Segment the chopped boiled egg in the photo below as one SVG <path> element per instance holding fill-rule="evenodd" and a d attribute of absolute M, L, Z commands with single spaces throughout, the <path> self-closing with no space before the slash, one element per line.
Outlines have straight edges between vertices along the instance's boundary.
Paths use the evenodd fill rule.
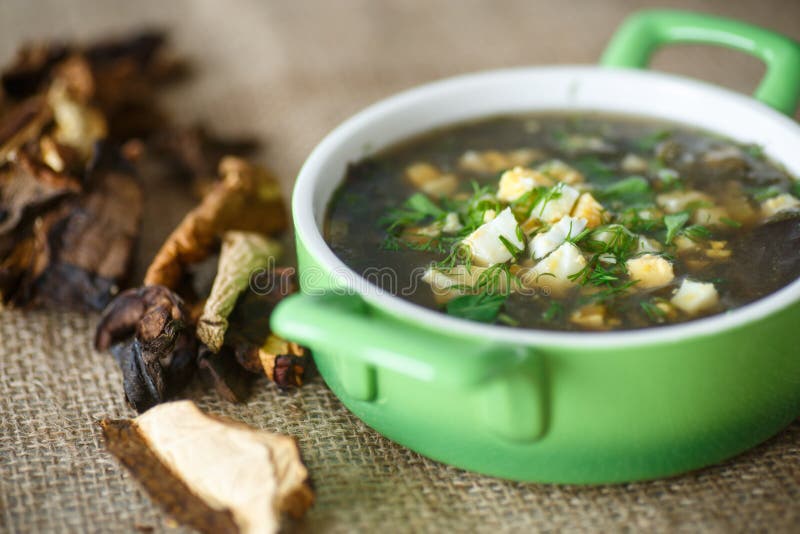
<path fill-rule="evenodd" d="M 621 166 L 622 170 L 628 173 L 642 173 L 646 172 L 648 168 L 648 164 L 647 160 L 633 153 L 629 153 L 621 160 Z"/>
<path fill-rule="evenodd" d="M 563 183 L 559 183 L 546 193 L 542 197 L 535 206 L 531 214 L 531 219 L 540 220 L 547 223 L 555 223 L 563 217 L 570 214 L 577 200 L 580 195 L 579 191 Z"/>
<path fill-rule="evenodd" d="M 718 303 L 719 299 L 717 291 L 713 284 L 694 281 L 689 279 L 685 279 L 670 301 L 675 306 L 687 314 L 693 315 L 714 308 Z"/>
<path fill-rule="evenodd" d="M 656 198 L 656 203 L 668 213 L 676 213 L 685 210 L 693 204 L 711 203 L 712 200 L 710 196 L 702 192 L 694 190 L 688 190 L 684 191 L 677 191 L 659 194 Z"/>
<path fill-rule="evenodd" d="M 665 286 L 670 283 L 674 278 L 674 273 L 672 264 L 663 257 L 651 254 L 645 254 L 631 259 L 626 262 L 627 271 L 631 279 L 637 281 L 636 288 L 649 289 Z"/>
<path fill-rule="evenodd" d="M 544 186 L 549 187 L 554 184 L 554 180 L 539 171 L 518 166 L 504 172 L 500 178 L 497 198 L 504 202 L 512 202 L 518 199 L 536 187 Z"/>
<path fill-rule="evenodd" d="M 571 185 L 584 182 L 584 175 L 579 171 L 560 160 L 556 159 L 547 162 L 539 166 L 538 170 L 550 177 L 558 181 Z"/>
<path fill-rule="evenodd" d="M 536 160 L 541 159 L 543 155 L 541 151 L 535 149 L 525 148 L 513 150 L 505 152 L 494 150 L 487 150 L 482 152 L 471 150 L 464 153 L 459 160 L 459 167 L 464 170 L 472 172 L 488 174 L 493 173 L 497 173 L 518 166 L 525 166 Z"/>
<path fill-rule="evenodd" d="M 782 211 L 800 208 L 800 201 L 789 193 L 784 193 L 768 199 L 761 203 L 761 215 L 766 218 L 771 217 Z"/>
<path fill-rule="evenodd" d="M 673 243 L 679 253 L 687 253 L 699 250 L 700 246 L 697 242 L 683 235 L 679 235 L 673 239 Z"/>
<path fill-rule="evenodd" d="M 585 219 L 589 228 L 594 228 L 601 225 L 605 222 L 605 217 L 606 213 L 605 208 L 588 192 L 580 195 L 573 209 L 572 214 L 573 217 L 579 217 Z"/>
<path fill-rule="evenodd" d="M 445 216 L 444 223 L 442 226 L 441 231 L 446 234 L 454 234 L 459 232 L 463 227 L 456 212 L 450 212 Z"/>
<path fill-rule="evenodd" d="M 436 301 L 440 304 L 442 304 L 464 293 L 464 288 L 473 286 L 477 283 L 479 276 L 487 269 L 482 267 L 472 266 L 469 270 L 463 265 L 458 265 L 454 267 L 446 270 L 429 267 L 422 276 L 422 280 L 430 285 Z"/>
<path fill-rule="evenodd" d="M 517 222 L 510 208 L 506 208 L 490 221 L 482 225 L 461 242 L 469 248 L 474 264 L 487 266 L 511 260 L 514 256 L 501 238 L 505 239 L 513 247 L 522 251 L 525 247 L 525 243 L 520 237 Z"/>
<path fill-rule="evenodd" d="M 662 250 L 661 244 L 656 240 L 639 234 L 637 242 L 637 253 L 650 252 L 658 252 Z"/>
<path fill-rule="evenodd" d="M 458 188 L 458 180 L 456 176 L 452 174 L 444 174 L 436 167 L 428 163 L 418 162 L 408 166 L 405 170 L 405 174 L 409 181 L 417 188 L 428 195 L 435 196 L 444 196 L 452 194 Z"/>
<path fill-rule="evenodd" d="M 723 220 L 728 218 L 728 212 L 724 207 L 718 206 L 701 206 L 692 213 L 692 222 L 696 224 L 711 226 L 720 226 L 725 224 Z"/>
<path fill-rule="evenodd" d="M 609 317 L 608 311 L 605 305 L 599 304 L 587 304 L 573 311 L 570 316 L 570 321 L 574 324 L 592 330 L 605 330 L 620 323 L 619 319 Z"/>
<path fill-rule="evenodd" d="M 539 259 L 544 257 L 560 246 L 565 241 L 578 235 L 587 227 L 587 221 L 583 218 L 575 218 L 567 216 L 561 219 L 548 230 L 535 236 L 531 242 L 531 257 L 534 259 Z"/>
<path fill-rule="evenodd" d="M 588 263 L 577 246 L 569 242 L 565 242 L 554 251 L 527 271 L 522 279 L 524 284 L 550 288 L 555 293 L 560 293 L 576 285 L 576 282 L 569 277 L 575 275 L 585 268 Z"/>

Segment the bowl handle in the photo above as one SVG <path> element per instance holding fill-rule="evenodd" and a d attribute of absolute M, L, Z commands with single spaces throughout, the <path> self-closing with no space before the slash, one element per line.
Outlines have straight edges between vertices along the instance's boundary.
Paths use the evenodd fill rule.
<path fill-rule="evenodd" d="M 666 10 L 644 10 L 627 18 L 615 33 L 602 56 L 600 63 L 605 66 L 615 67 L 646 68 L 653 52 L 662 45 L 674 43 L 689 43 L 710 44 L 728 47 L 750 54 L 762 60 L 766 65 L 766 72 L 754 95 L 756 99 L 789 116 L 794 115 L 800 96 L 800 44 L 787 36 L 739 21 L 691 12 Z"/>
<path fill-rule="evenodd" d="M 279 334 L 338 360 L 336 377 L 350 398 L 360 401 L 375 401 L 378 397 L 377 369 L 385 369 L 428 383 L 437 388 L 459 387 L 479 397 L 484 410 L 483 420 L 493 433 L 514 441 L 533 441 L 543 436 L 546 425 L 547 404 L 543 358 L 539 353 L 519 347 L 511 347 L 457 337 L 444 332 L 437 332 L 372 312 L 359 296 L 334 293 L 312 295 L 300 293 L 284 299 L 271 314 L 271 326 Z"/>

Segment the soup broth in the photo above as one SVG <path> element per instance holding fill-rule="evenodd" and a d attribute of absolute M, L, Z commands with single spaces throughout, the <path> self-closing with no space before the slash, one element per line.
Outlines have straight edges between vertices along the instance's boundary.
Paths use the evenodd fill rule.
<path fill-rule="evenodd" d="M 764 157 L 759 146 L 738 144 L 716 135 L 676 125 L 629 118 L 592 115 L 541 115 L 492 118 L 433 131 L 379 152 L 349 166 L 346 177 L 328 207 L 324 234 L 331 248 L 344 263 L 388 292 L 423 306 L 465 319 L 528 328 L 577 331 L 630 329 L 677 323 L 730 310 L 768 295 L 800 276 L 800 186 L 784 170 Z"/>

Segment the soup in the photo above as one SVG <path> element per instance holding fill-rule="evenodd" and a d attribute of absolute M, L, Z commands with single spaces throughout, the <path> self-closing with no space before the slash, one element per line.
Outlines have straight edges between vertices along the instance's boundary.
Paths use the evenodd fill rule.
<path fill-rule="evenodd" d="M 765 158 L 759 146 L 738 144 L 719 136 L 677 125 L 622 117 L 556 114 L 497 117 L 432 131 L 352 164 L 327 209 L 324 237 L 341 261 L 386 291 L 423 306 L 465 319 L 528 328 L 581 331 L 631 329 L 677 323 L 731 310 L 772 293 L 800 276 L 800 185 L 781 168 Z"/>

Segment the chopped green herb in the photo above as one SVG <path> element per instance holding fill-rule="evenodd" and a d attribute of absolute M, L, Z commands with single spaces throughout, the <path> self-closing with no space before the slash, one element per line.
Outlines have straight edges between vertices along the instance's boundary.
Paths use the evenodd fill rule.
<path fill-rule="evenodd" d="M 673 169 L 664 167 L 659 169 L 656 174 L 662 189 L 667 191 L 681 188 L 682 184 L 679 173 Z"/>
<path fill-rule="evenodd" d="M 748 191 L 752 196 L 755 201 L 761 202 L 777 196 L 782 193 L 781 189 L 774 186 L 767 186 L 769 187 L 755 188 L 749 188 Z"/>
<path fill-rule="evenodd" d="M 666 316 L 666 312 L 661 308 L 655 304 L 651 302 L 647 301 L 641 301 L 640 303 L 641 307 L 650 320 L 656 322 L 662 322 Z"/>
<path fill-rule="evenodd" d="M 548 307 L 542 314 L 542 319 L 546 322 L 552 322 L 557 320 L 563 315 L 564 311 L 564 307 L 559 301 L 553 300 Z"/>
<path fill-rule="evenodd" d="M 519 326 L 519 321 L 505 313 L 499 313 L 497 317 L 497 321 L 503 324 L 510 326 Z"/>
<path fill-rule="evenodd" d="M 611 183 L 615 180 L 617 176 L 612 167 L 594 156 L 586 156 L 578 159 L 575 163 L 575 167 L 583 173 L 591 181 L 598 183 Z"/>
<path fill-rule="evenodd" d="M 743 224 L 739 222 L 734 220 L 727 217 L 720 217 L 720 221 L 725 224 L 731 227 L 736 228 L 740 228 Z"/>
<path fill-rule="evenodd" d="M 498 237 L 502 244 L 507 249 L 515 260 L 523 251 L 524 253 L 524 248 L 519 248 L 508 240 L 505 236 L 500 235 Z"/>
<path fill-rule="evenodd" d="M 446 312 L 450 315 L 466 319 L 487 323 L 494 322 L 497 318 L 506 300 L 507 296 L 503 294 L 496 294 L 483 293 L 475 295 L 462 295 L 455 298 L 446 305 Z"/>
<path fill-rule="evenodd" d="M 635 140 L 633 145 L 638 151 L 647 152 L 653 150 L 659 143 L 672 135 L 671 130 L 659 130 Z"/>
<path fill-rule="evenodd" d="M 711 231 L 705 226 L 697 224 L 695 224 L 687 227 L 681 231 L 681 234 L 694 241 L 698 241 L 708 239 L 712 237 Z"/>
<path fill-rule="evenodd" d="M 602 201 L 607 201 L 611 200 L 627 204 L 642 204 L 652 202 L 652 190 L 648 181 L 644 178 L 640 176 L 632 176 L 616 182 L 597 192 L 598 198 Z"/>
<path fill-rule="evenodd" d="M 743 147 L 744 152 L 751 157 L 757 160 L 763 160 L 765 159 L 763 147 L 757 144 L 750 144 Z"/>
<path fill-rule="evenodd" d="M 680 212 L 675 214 L 665 215 L 663 219 L 666 230 L 666 235 L 665 242 L 667 245 L 671 244 L 673 240 L 681 229 L 689 219 L 689 212 Z"/>

